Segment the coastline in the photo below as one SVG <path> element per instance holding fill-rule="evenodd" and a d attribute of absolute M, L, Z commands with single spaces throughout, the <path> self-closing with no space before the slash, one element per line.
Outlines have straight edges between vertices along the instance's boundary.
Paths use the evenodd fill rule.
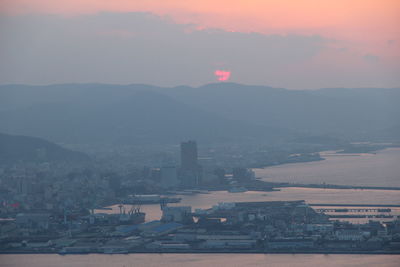
<path fill-rule="evenodd" d="M 322 161 L 315 161 L 303 163 L 287 164 L 252 169 L 260 180 L 271 183 L 274 187 L 301 187 L 318 188 L 347 189 L 367 189 L 390 190 L 399 190 L 400 186 L 398 178 L 398 166 L 397 162 L 400 157 L 400 148 L 395 146 L 380 150 L 375 153 L 365 153 L 356 155 L 352 154 L 337 154 L 331 151 L 320 152 L 322 157 L 326 159 Z"/>

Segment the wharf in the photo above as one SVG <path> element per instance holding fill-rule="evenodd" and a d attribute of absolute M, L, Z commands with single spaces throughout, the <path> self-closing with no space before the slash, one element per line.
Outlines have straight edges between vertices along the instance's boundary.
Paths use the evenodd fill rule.
<path fill-rule="evenodd" d="M 389 208 L 317 208 L 319 209 L 314 209 L 318 212 L 358 212 L 389 212 L 393 211 Z"/>
<path fill-rule="evenodd" d="M 383 208 L 392 207 L 400 207 L 400 204 L 345 204 L 327 203 L 309 203 L 309 206 L 316 207 L 372 207 L 385 207 Z"/>

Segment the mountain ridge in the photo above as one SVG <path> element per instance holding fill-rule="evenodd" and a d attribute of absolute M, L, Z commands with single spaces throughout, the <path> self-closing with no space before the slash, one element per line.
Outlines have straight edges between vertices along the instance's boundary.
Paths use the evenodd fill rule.
<path fill-rule="evenodd" d="M 385 137 L 385 140 L 395 138 L 395 134 L 386 134 L 387 129 L 391 129 L 399 125 L 400 109 L 400 89 L 357 89 L 329 88 L 317 90 L 292 90 L 262 86 L 231 83 L 213 83 L 197 87 L 184 86 L 166 87 L 139 84 L 121 85 L 99 84 L 63 84 L 43 86 L 0 86 L 0 131 L 41 137 L 57 142 L 74 143 L 94 141 L 124 143 L 133 141 L 148 143 L 178 142 L 182 139 L 194 138 L 208 142 L 217 142 L 221 140 L 236 142 L 283 141 L 287 138 L 294 138 L 299 135 L 327 135 L 350 140 L 364 140 Z"/>

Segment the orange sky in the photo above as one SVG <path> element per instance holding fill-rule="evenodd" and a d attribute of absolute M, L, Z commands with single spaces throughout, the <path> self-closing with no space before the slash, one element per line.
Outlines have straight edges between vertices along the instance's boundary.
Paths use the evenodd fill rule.
<path fill-rule="evenodd" d="M 149 12 L 168 17 L 179 23 L 193 23 L 205 28 L 220 28 L 232 31 L 255 32 L 270 34 L 303 34 L 310 35 L 317 34 L 333 40 L 331 46 L 336 49 L 346 49 L 348 58 L 353 57 L 361 57 L 367 54 L 379 57 L 379 62 L 393 71 L 399 71 L 400 53 L 400 0 L 60 0 L 0 0 L 0 13 L 7 14 L 47 13 L 71 16 L 104 11 L 119 12 Z M 320 58 L 329 58 L 329 62 L 335 62 L 336 55 L 325 55 Z M 353 62 L 355 68 L 360 66 Z"/>
<path fill-rule="evenodd" d="M 120 12 L 137 11 L 147 11 L 162 15 L 168 15 L 178 22 L 199 24 L 204 27 L 214 27 L 237 31 L 249 31 L 284 34 L 288 33 L 311 34 L 318 34 L 335 39 L 358 43 L 359 48 L 366 47 L 372 53 L 385 52 L 384 44 L 389 40 L 400 39 L 400 0 L 394 0 L 260 0 L 167 0 L 67 0 L 0 0 L 0 11 L 9 14 L 34 13 L 53 13 L 70 15 L 103 11 L 116 11 Z"/>
<path fill-rule="evenodd" d="M 343 27 L 378 27 L 384 27 L 390 30 L 398 29 L 400 10 L 400 1 L 396 0 L 276 0 L 200 0 L 113 0 L 22 0 L 1 0 L 0 11 L 10 13 L 61 13 L 66 14 L 89 13 L 101 11 L 149 11 L 161 14 L 168 14 L 179 20 L 196 20 L 209 26 L 215 26 L 229 24 L 236 28 L 249 29 L 253 27 L 257 29 L 268 28 L 281 28 L 285 29 L 300 28 Z M 239 17 L 245 21 L 238 21 Z"/>
<path fill-rule="evenodd" d="M 218 0 L 112 0 L 0 0 L 0 11 L 9 14 L 34 13 L 51 13 L 71 15 L 104 11 L 116 11 L 120 12 L 137 11 L 146 11 L 171 17 L 178 22 L 199 24 L 204 27 L 215 27 L 237 31 L 250 31 L 283 34 L 291 33 L 308 34 L 318 34 L 335 39 L 353 42 L 361 48 L 370 49 L 370 53 L 384 52 L 384 45 L 389 40 L 397 40 L 400 36 L 400 0 L 394 0 Z"/>

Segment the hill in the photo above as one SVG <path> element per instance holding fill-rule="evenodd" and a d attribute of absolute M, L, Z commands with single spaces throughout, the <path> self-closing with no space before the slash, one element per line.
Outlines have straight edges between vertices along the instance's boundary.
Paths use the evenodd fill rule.
<path fill-rule="evenodd" d="M 39 138 L 24 136 L 19 136 L 4 134 L 0 133 L 0 163 L 32 162 L 77 162 L 88 161 L 89 157 L 83 153 L 71 151 L 60 146 Z"/>
<path fill-rule="evenodd" d="M 174 144 L 186 139 L 195 139 L 202 143 L 219 143 L 258 142 L 277 143 L 307 136 L 326 136 L 340 140 L 353 141 L 370 140 L 375 141 L 400 140 L 394 129 L 398 129 L 400 114 L 400 89 L 389 89 L 379 88 L 300 90 L 296 91 L 262 86 L 253 86 L 230 83 L 217 83 L 194 88 L 186 86 L 164 88 L 147 85 L 67 84 L 43 86 L 9 85 L 0 86 L 0 131 L 11 133 L 42 137 L 58 143 L 79 144 Z"/>
<path fill-rule="evenodd" d="M 265 126 L 260 126 L 242 121 L 224 118 L 216 114 L 180 102 L 166 95 L 150 90 L 135 90 L 127 91 L 116 89 L 102 94 L 91 90 L 91 97 L 87 97 L 88 91 L 84 90 L 74 98 L 62 101 L 58 99 L 53 102 L 36 102 L 29 106 L 22 106 L 17 109 L 0 111 L 0 129 L 9 133 L 25 134 L 42 137 L 59 143 L 78 144 L 94 144 L 98 145 L 107 144 L 176 144 L 185 139 L 195 139 L 202 143 L 251 142 L 264 138 L 276 141 L 292 135 L 290 132 Z"/>
<path fill-rule="evenodd" d="M 373 139 L 378 139 L 391 129 L 400 123 L 400 89 L 370 88 L 359 88 L 353 89 L 335 88 L 315 90 L 290 90 L 260 86 L 252 86 L 229 83 L 223 84 L 210 84 L 198 88 L 184 87 L 179 87 L 164 91 L 170 96 L 184 103 L 205 109 L 227 118 L 233 118 L 251 123 L 278 128 L 283 128 L 309 135 L 329 135 L 350 140 Z M 390 138 L 397 138 L 392 134 Z"/>

